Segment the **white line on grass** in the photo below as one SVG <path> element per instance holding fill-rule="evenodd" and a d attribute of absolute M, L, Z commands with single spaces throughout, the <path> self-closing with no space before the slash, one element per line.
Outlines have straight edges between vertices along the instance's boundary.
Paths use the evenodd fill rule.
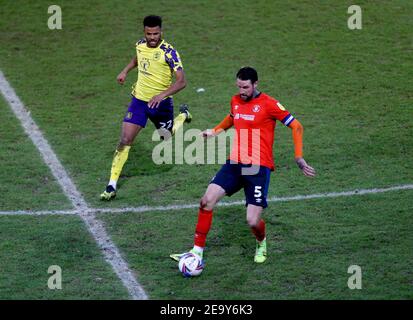
<path fill-rule="evenodd" d="M 22 210 L 19 210 L 15 211 L 0 211 L 0 215 L 39 215 L 37 216 L 44 215 L 77 215 L 79 212 L 75 210 L 49 210 L 31 211 L 33 210 L 27 211 Z"/>
<path fill-rule="evenodd" d="M 118 249 L 111 240 L 104 227 L 102 222 L 96 218 L 95 211 L 90 209 L 80 192 L 79 192 L 49 144 L 32 118 L 24 105 L 0 70 L 0 91 L 8 103 L 15 115 L 20 121 L 26 133 L 39 151 L 43 159 L 61 186 L 65 194 L 71 201 L 74 207 L 101 249 L 107 262 L 111 265 L 117 275 L 127 289 L 133 299 L 148 299 L 147 295 L 136 279 L 134 275 L 120 254 Z"/>
<path fill-rule="evenodd" d="M 297 201 L 321 198 L 330 198 L 360 195 L 373 194 L 381 193 L 400 190 L 408 190 L 413 189 L 413 184 L 393 186 L 385 188 L 363 189 L 358 189 L 350 191 L 338 192 L 324 193 L 304 195 L 300 195 L 285 197 L 272 197 L 266 200 L 268 202 L 278 202 Z M 196 203 L 194 204 L 190 204 L 162 206 L 158 206 L 152 207 L 148 206 L 124 208 L 113 208 L 95 209 L 97 213 L 119 213 L 136 212 L 136 213 L 152 211 L 174 211 L 194 208 L 198 208 L 200 204 Z M 245 205 L 245 201 L 224 201 L 217 204 L 217 206 L 228 206 Z"/>
<path fill-rule="evenodd" d="M 370 194 L 375 194 L 403 190 L 413 190 L 413 184 L 407 184 L 405 185 L 400 185 L 383 188 L 363 189 L 359 189 L 348 191 L 324 193 L 283 197 L 272 197 L 266 200 L 268 202 L 278 202 L 297 201 L 314 199 L 327 198 L 346 197 Z M 172 205 L 166 206 L 146 206 L 136 207 L 114 208 L 90 208 L 89 211 L 93 211 L 95 214 L 104 213 L 129 213 L 127 212 L 139 213 L 159 211 L 174 211 L 197 208 L 200 206 L 197 202 L 193 204 Z M 24 211 L 0 211 L 0 215 L 62 215 L 77 214 L 77 211 L 73 210 L 49 211 Z M 218 203 L 218 206 L 231 206 L 244 205 L 246 201 L 230 201 Z"/>

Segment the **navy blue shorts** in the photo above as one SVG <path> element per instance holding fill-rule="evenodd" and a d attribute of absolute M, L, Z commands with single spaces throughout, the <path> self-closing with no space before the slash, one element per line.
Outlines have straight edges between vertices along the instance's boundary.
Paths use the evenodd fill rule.
<path fill-rule="evenodd" d="M 133 96 L 123 121 L 135 124 L 140 126 L 144 128 L 146 126 L 148 118 L 152 121 L 157 129 L 163 128 L 172 131 L 174 117 L 173 110 L 173 99 L 169 97 L 165 99 L 159 104 L 157 108 L 149 108 L 147 102 L 138 99 Z"/>
<path fill-rule="evenodd" d="M 257 174 L 249 175 L 243 174 L 242 169 L 251 168 L 251 166 L 238 163 L 234 163 L 228 160 L 221 168 L 211 182 L 220 186 L 226 191 L 226 195 L 230 196 L 238 191 L 243 187 L 246 199 L 246 205 L 250 204 L 267 208 L 267 201 L 266 201 L 270 179 L 271 170 L 267 167 L 261 166 L 256 170 Z"/>

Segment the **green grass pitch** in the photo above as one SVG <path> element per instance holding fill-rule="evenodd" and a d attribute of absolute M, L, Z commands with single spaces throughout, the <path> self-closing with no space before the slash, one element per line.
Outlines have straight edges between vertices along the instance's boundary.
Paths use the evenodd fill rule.
<path fill-rule="evenodd" d="M 175 105 L 189 103 L 194 119 L 183 128 L 206 129 L 216 124 L 228 113 L 230 97 L 236 93 L 235 75 L 240 66 L 253 65 L 259 72 L 259 88 L 279 100 L 304 126 L 304 153 L 306 161 L 318 171 L 315 180 L 304 177 L 294 163 L 291 131 L 279 124 L 276 130 L 274 154 L 277 169 L 271 178 L 269 198 L 386 187 L 413 183 L 413 66 L 412 57 L 413 3 L 401 0 L 378 2 L 365 0 L 357 3 L 362 8 L 362 30 L 350 30 L 347 26 L 349 1 L 236 1 L 172 1 L 127 1 L 55 1 L 62 9 L 63 30 L 49 30 L 47 26 L 49 1 L 3 1 L 0 20 L 0 68 L 26 106 L 90 207 L 115 209 L 128 207 L 196 204 L 220 165 L 155 165 L 151 158 L 156 142 L 152 142 L 153 125 L 149 123 L 134 143 L 120 180 L 118 196 L 110 203 L 100 202 L 99 197 L 107 182 L 113 153 L 119 138 L 121 121 L 130 99 L 130 89 L 137 76 L 131 71 L 123 88 L 116 83 L 116 76 L 134 55 L 134 44 L 142 35 L 141 21 L 145 15 L 155 13 L 164 17 L 164 37 L 180 52 L 189 85 L 174 97 Z M 151 299 L 412 299 L 413 265 L 412 189 L 360 196 L 271 203 L 264 216 L 267 222 L 269 260 L 262 266 L 253 264 L 254 239 L 245 222 L 245 209 L 242 205 L 216 208 L 212 229 L 207 239 L 206 268 L 200 278 L 184 279 L 167 255 L 190 249 L 197 216 L 197 209 L 99 214 L 108 232 Z M 106 261 L 78 216 L 21 216 L 0 215 L 0 299 L 128 299 L 127 291 Z M 0 98 L 0 211 L 71 210 L 71 205 L 4 99 Z M 63 269 L 63 289 L 54 291 L 47 288 L 47 268 L 55 263 Z M 350 290 L 347 285 L 351 264 L 362 267 L 363 285 L 362 290 Z M 242 192 L 224 201 L 244 200 Z"/>

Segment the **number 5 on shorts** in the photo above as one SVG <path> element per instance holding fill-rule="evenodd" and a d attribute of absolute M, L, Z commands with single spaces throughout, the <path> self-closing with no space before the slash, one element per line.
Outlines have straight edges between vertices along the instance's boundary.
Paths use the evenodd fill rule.
<path fill-rule="evenodd" d="M 262 190 L 261 192 L 262 186 L 255 186 L 254 195 L 255 198 L 260 198 L 262 195 Z"/>

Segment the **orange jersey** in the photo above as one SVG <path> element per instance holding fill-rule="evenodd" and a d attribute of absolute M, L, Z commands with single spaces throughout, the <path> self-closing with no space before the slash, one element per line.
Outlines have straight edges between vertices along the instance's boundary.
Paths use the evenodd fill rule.
<path fill-rule="evenodd" d="M 276 120 L 281 121 L 284 125 L 288 126 L 294 121 L 294 117 L 275 99 L 261 92 L 258 96 L 248 101 L 242 100 L 239 95 L 232 96 L 231 105 L 231 115 L 233 118 L 233 123 L 236 133 L 231 153 L 229 159 L 238 163 L 258 165 L 267 167 L 274 171 L 273 146 Z"/>

